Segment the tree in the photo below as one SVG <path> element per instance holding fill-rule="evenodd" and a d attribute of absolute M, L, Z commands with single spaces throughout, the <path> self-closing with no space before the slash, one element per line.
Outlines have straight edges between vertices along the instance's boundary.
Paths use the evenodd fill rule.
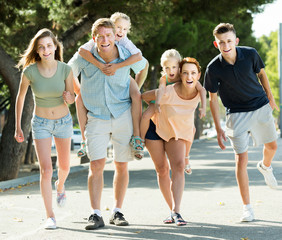
<path fill-rule="evenodd" d="M 14 68 L 17 61 L 17 56 L 24 51 L 29 41 L 40 28 L 47 27 L 60 36 L 65 48 L 64 54 L 65 60 L 69 60 L 77 48 L 90 37 L 90 29 L 93 22 L 100 17 L 109 17 L 114 11 L 121 11 L 127 13 L 131 18 L 133 27 L 130 37 L 142 51 L 144 56 L 148 59 L 152 70 L 148 75 L 154 77 L 146 82 L 145 88 L 157 86 L 156 81 L 160 73 L 159 59 L 163 51 L 169 48 L 177 48 L 185 56 L 192 56 L 197 58 L 204 67 L 217 52 L 212 46 L 212 30 L 220 21 L 231 21 L 235 23 L 238 33 L 242 28 L 247 35 L 241 37 L 241 41 L 249 39 L 255 43 L 254 39 L 249 38 L 252 20 L 250 13 L 260 11 L 259 6 L 274 1 L 272 0 L 238 0 L 234 1 L 224 0 L 215 1 L 205 0 L 140 0 L 122 1 L 110 0 L 106 1 L 98 0 L 87 1 L 83 0 L 44 0 L 40 1 L 31 0 L 29 1 L 1 1 L 0 6 L 0 87 L 4 82 L 8 89 L 8 93 L 0 97 L 0 104 L 10 102 L 7 123 L 3 131 L 0 149 L 0 181 L 17 177 L 20 162 L 25 152 L 26 144 L 19 144 L 14 141 L 14 114 L 15 100 L 20 79 L 20 72 Z M 26 137 L 30 127 L 30 120 L 32 115 L 33 103 L 30 91 L 26 99 L 22 122 L 24 133 Z M 228 11 L 225 10 L 228 5 Z"/>

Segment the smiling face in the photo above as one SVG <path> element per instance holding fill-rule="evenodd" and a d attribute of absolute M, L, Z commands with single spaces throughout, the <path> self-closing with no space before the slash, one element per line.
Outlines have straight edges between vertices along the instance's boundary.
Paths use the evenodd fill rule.
<path fill-rule="evenodd" d="M 164 63 L 163 69 L 164 73 L 168 76 L 169 82 L 173 82 L 178 79 L 177 78 L 179 73 L 179 63 L 178 59 L 170 57 Z"/>
<path fill-rule="evenodd" d="M 94 38 L 94 40 L 97 44 L 98 52 L 104 53 L 108 53 L 112 51 L 114 49 L 115 43 L 115 36 L 114 32 L 112 28 L 103 27 L 99 27 L 96 35 Z"/>
<path fill-rule="evenodd" d="M 116 41 L 120 41 L 122 38 L 126 37 L 128 32 L 130 28 L 130 22 L 127 20 L 123 18 L 118 18 L 115 22 L 115 28 L 116 32 L 115 39 Z"/>
<path fill-rule="evenodd" d="M 224 58 L 227 59 L 232 59 L 235 57 L 236 60 L 236 46 L 238 45 L 239 41 L 239 40 L 234 33 L 235 32 L 229 31 L 221 34 L 216 34 L 215 37 L 214 46 L 219 49 L 219 50 Z"/>
<path fill-rule="evenodd" d="M 196 64 L 192 63 L 184 63 L 182 67 L 182 71 L 180 75 L 181 76 L 182 84 L 187 88 L 195 88 L 198 80 L 200 79 L 201 73 L 199 72 L 197 67 Z"/>
<path fill-rule="evenodd" d="M 55 58 L 55 52 L 57 48 L 57 47 L 54 43 L 52 38 L 50 37 L 42 37 L 44 38 L 39 38 L 37 44 L 37 52 L 42 60 L 54 60 Z"/>

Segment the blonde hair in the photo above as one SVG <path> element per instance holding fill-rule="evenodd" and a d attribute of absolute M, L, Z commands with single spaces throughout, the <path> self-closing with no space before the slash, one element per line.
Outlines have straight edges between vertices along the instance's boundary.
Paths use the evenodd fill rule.
<path fill-rule="evenodd" d="M 180 54 L 177 50 L 173 49 L 168 49 L 170 50 L 167 50 L 162 54 L 160 62 L 162 68 L 164 67 L 164 63 L 170 58 L 175 58 L 179 63 L 182 59 L 182 58 Z"/>
<path fill-rule="evenodd" d="M 129 23 L 129 27 L 128 31 L 130 30 L 131 26 L 131 21 L 129 16 L 123 13 L 119 12 L 115 12 L 115 13 L 111 15 L 110 20 L 115 24 L 117 20 L 121 18 L 127 20 Z"/>
<path fill-rule="evenodd" d="M 111 28 L 112 28 L 114 35 L 115 33 L 115 27 L 113 22 L 108 18 L 101 18 L 97 20 L 93 23 L 92 28 L 92 37 L 94 37 L 98 34 L 98 30 L 100 27 Z"/>
<path fill-rule="evenodd" d="M 33 63 L 42 60 L 37 52 L 38 40 L 42 38 L 49 37 L 52 39 L 54 44 L 57 48 L 55 51 L 55 59 L 59 61 L 63 61 L 63 47 L 62 43 L 59 42 L 57 38 L 52 32 L 52 31 L 46 28 L 42 28 L 44 29 L 39 30 L 36 34 L 31 40 L 28 47 L 25 51 L 24 54 L 20 54 L 21 58 L 17 65 L 15 65 L 19 68 L 24 68 Z"/>

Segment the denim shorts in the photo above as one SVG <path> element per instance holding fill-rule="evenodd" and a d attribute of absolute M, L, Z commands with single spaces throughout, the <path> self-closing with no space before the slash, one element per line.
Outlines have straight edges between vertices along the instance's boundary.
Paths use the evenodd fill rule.
<path fill-rule="evenodd" d="M 57 138 L 69 138 L 72 136 L 73 132 L 73 125 L 72 118 L 70 113 L 67 114 L 67 115 L 59 119 L 48 119 L 39 117 L 35 115 L 33 117 L 32 122 L 31 120 L 32 128 L 33 139 L 42 139 L 49 138 L 53 136 Z"/>

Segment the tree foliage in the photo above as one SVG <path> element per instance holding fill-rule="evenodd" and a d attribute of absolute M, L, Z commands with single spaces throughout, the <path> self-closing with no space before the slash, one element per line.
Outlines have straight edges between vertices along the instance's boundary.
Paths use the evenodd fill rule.
<path fill-rule="evenodd" d="M 212 45 L 213 39 L 212 30 L 220 22 L 229 22 L 234 23 L 242 44 L 257 47 L 257 43 L 252 34 L 251 28 L 252 24 L 251 14 L 262 10 L 261 5 L 272 2 L 274 0 L 236 0 L 232 1 L 226 0 L 138 0 L 123 1 L 111 0 L 106 1 L 102 0 L 33 0 L 25 1 L 5 0 L 0 2 L 0 89 L 4 91 L 0 95 L 0 104 L 10 102 L 8 120 L 3 133 L 0 148 L 0 180 L 15 178 L 25 149 L 24 145 L 13 141 L 14 127 L 14 113 L 15 99 L 20 79 L 20 73 L 14 67 L 19 58 L 19 54 L 24 52 L 30 40 L 38 30 L 44 27 L 49 28 L 59 36 L 64 45 L 64 58 L 67 62 L 78 47 L 90 37 L 91 24 L 99 17 L 108 17 L 116 11 L 124 12 L 130 16 L 132 23 L 132 30 L 129 36 L 142 51 L 143 55 L 147 58 L 151 66 L 147 81 L 145 83 L 145 89 L 156 87 L 160 69 L 159 63 L 161 54 L 167 49 L 176 48 L 184 56 L 191 56 L 196 58 L 201 62 L 203 73 L 207 64 L 218 52 Z M 24 133 L 26 137 L 30 129 L 30 120 L 32 113 L 33 103 L 30 92 L 27 97 L 23 117 Z M 12 147 L 7 150 L 6 145 Z"/>

